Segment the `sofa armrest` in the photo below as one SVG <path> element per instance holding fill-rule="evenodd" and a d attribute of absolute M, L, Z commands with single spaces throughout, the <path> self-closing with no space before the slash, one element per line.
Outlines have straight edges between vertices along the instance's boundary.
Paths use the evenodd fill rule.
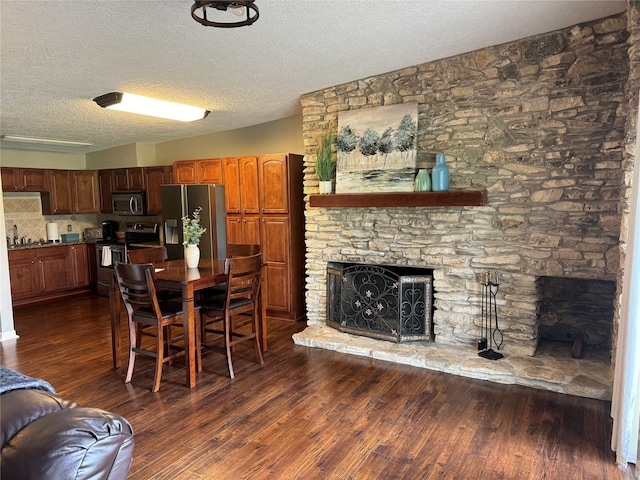
<path fill-rule="evenodd" d="M 23 420 L 14 424 L 10 430 L 15 430 L 19 424 L 25 424 L 3 443 L 0 464 L 2 476 L 7 478 L 34 479 L 53 478 L 61 480 L 68 479 L 101 479 L 118 480 L 125 479 L 130 466 L 134 445 L 132 427 L 124 417 L 97 408 L 75 407 L 75 402 L 69 402 L 47 392 L 26 390 L 18 390 L 1 395 L 3 440 L 5 435 L 5 419 L 10 418 L 5 408 L 23 397 L 30 398 L 30 404 L 39 403 L 32 398 L 33 391 L 38 395 L 42 395 L 41 404 L 36 407 L 37 414 L 31 414 L 32 421 L 25 423 L 24 419 L 30 416 L 26 413 L 19 414 Z M 55 408 L 51 401 L 58 401 L 61 408 Z M 12 407 L 14 413 L 19 410 Z M 33 412 L 33 404 L 29 407 Z M 44 410 L 48 413 L 40 415 Z M 64 408 L 71 406 L 76 408 Z"/>

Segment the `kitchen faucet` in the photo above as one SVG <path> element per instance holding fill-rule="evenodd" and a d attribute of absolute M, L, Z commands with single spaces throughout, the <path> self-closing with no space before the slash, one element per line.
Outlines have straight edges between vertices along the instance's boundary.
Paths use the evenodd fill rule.
<path fill-rule="evenodd" d="M 18 228 L 16 224 L 14 224 L 13 229 L 14 231 L 13 244 L 16 245 L 18 244 L 19 237 Z"/>

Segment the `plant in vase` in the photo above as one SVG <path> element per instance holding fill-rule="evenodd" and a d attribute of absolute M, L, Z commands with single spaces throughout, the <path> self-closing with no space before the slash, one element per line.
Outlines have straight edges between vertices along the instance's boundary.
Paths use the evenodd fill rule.
<path fill-rule="evenodd" d="M 336 138 L 335 126 L 332 124 L 329 129 L 320 140 L 319 144 L 316 150 L 315 168 L 319 178 L 320 193 L 331 193 L 332 189 L 332 182 L 336 169 L 336 164 L 333 159 L 333 148 Z"/>
<path fill-rule="evenodd" d="M 187 268 L 197 268 L 200 256 L 199 243 L 201 237 L 206 231 L 206 229 L 200 225 L 200 213 L 203 208 L 199 207 L 193 211 L 193 218 L 186 216 L 182 217 L 183 229 L 183 244 L 185 248 L 185 259 L 187 264 Z"/>

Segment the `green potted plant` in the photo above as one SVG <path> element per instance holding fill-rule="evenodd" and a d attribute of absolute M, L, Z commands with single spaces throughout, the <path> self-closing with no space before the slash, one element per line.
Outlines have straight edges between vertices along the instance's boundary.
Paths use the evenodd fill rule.
<path fill-rule="evenodd" d="M 199 243 L 201 237 L 206 231 L 206 229 L 200 225 L 200 213 L 203 207 L 197 207 L 193 213 L 193 218 L 186 216 L 182 217 L 183 229 L 183 244 L 185 247 L 185 252 L 184 256 L 187 264 L 187 268 L 197 268 L 200 256 Z"/>
<path fill-rule="evenodd" d="M 333 148 L 336 138 L 336 133 L 335 126 L 331 124 L 328 131 L 321 137 L 319 144 L 316 150 L 315 168 L 319 178 L 319 182 L 320 193 L 331 193 L 332 189 L 332 183 L 336 169 L 336 164 L 333 160 Z"/>

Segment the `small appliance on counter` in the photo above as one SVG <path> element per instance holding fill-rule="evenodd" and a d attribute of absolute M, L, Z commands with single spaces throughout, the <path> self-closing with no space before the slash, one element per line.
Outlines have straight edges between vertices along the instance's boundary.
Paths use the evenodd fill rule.
<path fill-rule="evenodd" d="M 94 243 L 103 239 L 103 231 L 102 227 L 92 227 L 90 228 L 85 228 L 83 236 L 86 243 Z"/>
<path fill-rule="evenodd" d="M 102 240 L 106 242 L 109 241 L 113 241 L 113 242 L 117 241 L 116 233 L 119 229 L 119 222 L 112 220 L 106 220 L 102 222 Z"/>

